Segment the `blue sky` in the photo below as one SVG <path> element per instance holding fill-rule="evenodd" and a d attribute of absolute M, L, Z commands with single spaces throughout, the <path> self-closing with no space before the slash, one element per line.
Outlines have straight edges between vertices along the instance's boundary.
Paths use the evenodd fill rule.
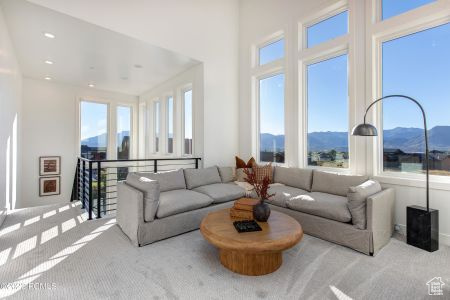
<path fill-rule="evenodd" d="M 108 106 L 105 104 L 83 101 L 81 103 L 81 140 L 106 133 L 107 128 L 107 124 Z M 107 146 L 105 145 L 98 145 L 101 146 Z"/>
<path fill-rule="evenodd" d="M 407 95 L 415 98 L 424 105 L 427 114 L 429 128 L 439 125 L 450 125 L 450 23 L 441 26 L 384 43 L 382 47 L 383 55 L 383 95 L 398 93 Z M 308 113 L 308 132 L 325 131 L 348 131 L 348 108 L 347 55 L 336 57 L 307 67 Z M 283 76 L 279 75 L 260 81 L 260 112 L 261 116 L 260 127 L 262 133 L 282 134 L 284 130 L 283 97 L 284 99 Z M 397 127 L 414 127 L 423 128 L 420 112 L 413 104 L 403 100 L 392 99 L 385 102 L 383 107 L 384 119 L 384 129 L 391 129 Z M 347 31 L 347 22 L 348 14 L 345 12 L 316 24 L 308 29 L 308 45 L 312 46 L 322 42 L 327 38 L 333 38 L 341 35 Z M 385 19 L 433 1 L 427 0 L 383 0 L 383 18 Z M 282 56 L 283 50 L 283 43 L 274 43 L 260 51 L 261 56 L 260 61 L 269 62 Z"/>

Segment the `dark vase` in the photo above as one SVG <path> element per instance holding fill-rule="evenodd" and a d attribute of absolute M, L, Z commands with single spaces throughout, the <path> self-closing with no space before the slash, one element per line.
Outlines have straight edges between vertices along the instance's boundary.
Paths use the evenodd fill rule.
<path fill-rule="evenodd" d="M 263 201 L 260 202 L 260 203 L 254 206 L 253 211 L 253 215 L 256 221 L 262 222 L 266 222 L 268 220 L 271 211 L 269 205 L 267 204 Z"/>

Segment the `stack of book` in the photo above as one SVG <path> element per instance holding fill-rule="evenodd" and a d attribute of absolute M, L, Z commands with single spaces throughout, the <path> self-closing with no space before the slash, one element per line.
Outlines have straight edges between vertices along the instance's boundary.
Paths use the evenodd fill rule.
<path fill-rule="evenodd" d="M 230 210 L 230 216 L 235 219 L 253 220 L 253 207 L 260 202 L 259 201 L 258 199 L 248 198 L 242 198 L 240 199 L 235 201 L 233 206 Z"/>

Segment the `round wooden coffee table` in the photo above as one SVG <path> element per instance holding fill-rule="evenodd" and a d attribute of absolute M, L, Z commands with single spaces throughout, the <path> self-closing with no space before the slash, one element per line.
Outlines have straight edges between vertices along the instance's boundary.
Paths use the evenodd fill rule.
<path fill-rule="evenodd" d="M 269 220 L 266 222 L 257 222 L 263 230 L 254 232 L 238 233 L 233 224 L 235 220 L 230 218 L 229 209 L 225 209 L 209 213 L 202 221 L 200 230 L 206 240 L 220 249 L 220 262 L 227 268 L 236 273 L 247 275 L 263 275 L 271 273 L 277 270 L 282 265 L 282 251 L 287 249 L 293 246 L 299 242 L 303 236 L 303 230 L 299 223 L 291 217 L 285 214 L 272 210 Z"/>

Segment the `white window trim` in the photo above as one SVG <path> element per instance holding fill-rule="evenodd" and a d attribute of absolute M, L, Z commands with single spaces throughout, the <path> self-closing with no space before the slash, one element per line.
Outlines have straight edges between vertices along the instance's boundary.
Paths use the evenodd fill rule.
<path fill-rule="evenodd" d="M 252 155 L 258 163 L 268 163 L 260 161 L 260 105 L 259 100 L 260 92 L 259 90 L 260 80 L 268 78 L 276 75 L 283 74 L 284 76 L 284 112 L 285 146 L 285 163 L 276 163 L 272 162 L 273 165 L 284 165 L 288 162 L 287 153 L 288 153 L 287 146 L 287 121 L 286 114 L 287 107 L 286 103 L 287 95 L 287 81 L 288 75 L 286 71 L 287 69 L 286 65 L 288 49 L 288 44 L 286 39 L 284 30 L 279 30 L 267 36 L 253 45 L 251 49 L 252 54 L 251 87 L 252 94 L 251 99 L 252 105 L 251 103 L 252 111 L 251 115 L 252 123 Z M 259 53 L 260 49 L 282 39 L 284 43 L 284 55 L 280 58 L 263 65 L 259 65 Z"/>
<path fill-rule="evenodd" d="M 77 142 L 76 142 L 78 155 L 81 156 L 81 102 L 87 102 L 99 104 L 105 104 L 107 107 L 107 126 L 106 124 L 107 130 L 107 155 L 106 159 L 110 159 L 113 153 L 115 153 L 114 148 L 115 150 L 115 146 L 111 145 L 116 142 L 116 138 L 111 138 L 112 127 L 111 124 L 113 123 L 111 119 L 112 113 L 112 106 L 110 101 L 99 98 L 87 97 L 79 97 L 77 107 L 78 123 L 76 127 L 77 129 Z"/>
<path fill-rule="evenodd" d="M 354 55 L 349 43 L 354 39 L 352 11 L 353 7 L 350 7 L 346 1 L 339 1 L 333 5 L 328 6 L 298 23 L 299 44 L 298 59 L 299 87 L 298 93 L 299 97 L 299 110 L 297 115 L 301 117 L 301 122 L 299 122 L 298 153 L 300 167 L 340 173 L 354 173 L 356 168 L 355 159 L 355 146 L 351 138 L 350 131 L 353 123 L 354 98 L 355 93 L 352 87 L 354 64 Z M 308 165 L 308 146 L 307 142 L 308 132 L 308 109 L 307 86 L 307 66 L 340 56 L 347 54 L 348 110 L 348 154 L 349 156 L 347 168 L 338 168 L 314 166 Z M 348 33 L 344 35 L 325 41 L 309 48 L 307 46 L 307 28 L 343 12 L 348 10 Z"/>
<path fill-rule="evenodd" d="M 194 116 L 195 112 L 195 107 L 196 107 L 194 99 L 195 99 L 194 91 L 191 83 L 185 85 L 180 87 L 181 110 L 181 152 L 182 150 L 181 155 L 183 157 L 193 157 L 195 153 L 195 142 L 194 142 L 196 138 L 195 135 L 195 120 Z M 192 106 L 192 149 L 191 154 L 186 154 L 185 151 L 185 93 L 189 91 L 192 91 L 192 100 L 191 98 Z"/>
<path fill-rule="evenodd" d="M 368 19 L 373 21 L 369 25 L 366 43 L 371 54 L 366 62 L 367 68 L 367 76 L 372 83 L 368 94 L 371 95 L 367 105 L 382 96 L 382 43 L 439 26 L 450 22 L 450 8 L 446 0 L 438 0 L 433 3 L 427 4 L 391 18 L 381 21 L 381 0 L 378 0 L 374 5 L 370 6 L 366 13 L 371 15 Z M 423 174 L 410 173 L 406 172 L 385 172 L 383 169 L 383 132 L 382 127 L 383 121 L 382 104 L 379 103 L 372 108 L 368 115 L 368 121 L 373 123 L 376 127 L 381 129 L 378 136 L 370 141 L 372 147 L 368 149 L 368 155 L 374 159 L 369 163 L 373 169 L 374 177 L 382 182 L 390 184 L 394 183 L 399 185 L 420 187 L 424 186 L 425 180 Z M 450 176 L 446 176 L 430 175 L 430 188 L 435 189 L 450 190 Z M 373 20 L 380 20 L 376 22 Z"/>
<path fill-rule="evenodd" d="M 286 41 L 284 38 L 284 32 L 282 31 L 278 31 L 276 32 L 271 34 L 267 36 L 252 46 L 252 68 L 255 69 L 263 68 L 267 67 L 269 68 L 275 64 L 279 63 L 284 60 L 284 58 L 286 55 Z M 282 39 L 284 39 L 284 56 L 281 58 L 272 61 L 262 65 L 259 65 L 260 61 L 259 60 L 259 54 L 260 49 L 265 47 Z"/>
<path fill-rule="evenodd" d="M 318 46 L 340 38 L 344 36 L 348 36 L 348 33 L 330 40 L 320 43 L 308 48 L 307 41 L 307 32 L 308 28 L 328 19 L 337 15 L 345 11 L 348 11 L 348 15 L 350 13 L 347 1 L 338 1 L 332 5 L 328 6 L 314 14 L 310 15 L 308 18 L 304 19 L 302 23 L 299 24 L 299 49 L 302 50 L 313 49 Z M 350 32 L 350 25 L 348 22 L 348 32 Z"/>

